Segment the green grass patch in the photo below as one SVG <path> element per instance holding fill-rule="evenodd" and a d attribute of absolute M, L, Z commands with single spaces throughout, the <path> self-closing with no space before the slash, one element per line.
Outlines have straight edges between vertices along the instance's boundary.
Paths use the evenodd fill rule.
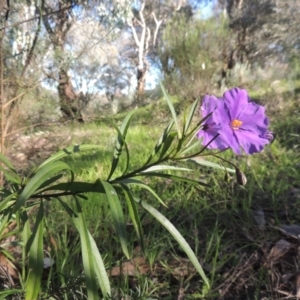
<path fill-rule="evenodd" d="M 292 292 L 292 279 L 298 271 L 293 261 L 298 260 L 297 241 L 285 235 L 278 229 L 281 225 L 300 224 L 300 211 L 299 172 L 300 158 L 298 150 L 299 138 L 299 118 L 297 105 L 294 104 L 293 115 L 291 110 L 281 111 L 272 122 L 272 129 L 276 134 L 276 140 L 262 152 L 252 156 L 235 156 L 229 151 L 220 154 L 221 157 L 237 165 L 245 174 L 248 183 L 244 186 L 239 186 L 232 174 L 202 166 L 187 165 L 195 171 L 189 175 L 191 179 L 204 181 L 210 188 L 198 187 L 179 182 L 175 183 L 168 179 L 147 179 L 146 183 L 160 196 L 166 206 L 161 205 L 149 192 L 136 186 L 133 191 L 136 197 L 148 202 L 169 219 L 187 241 L 202 265 L 212 286 L 210 291 L 203 290 L 203 281 L 188 260 L 184 251 L 165 229 L 138 204 L 138 211 L 141 217 L 145 248 L 143 253 L 130 218 L 125 198 L 120 198 L 126 223 L 128 247 L 132 260 L 128 261 L 124 256 L 113 225 L 113 218 L 106 195 L 86 193 L 87 200 L 80 199 L 86 223 L 96 242 L 102 256 L 112 284 L 112 299 L 261 299 L 265 297 L 272 300 L 283 296 L 280 291 Z M 79 238 L 66 213 L 57 200 L 46 203 L 47 221 L 44 234 L 47 242 L 47 252 L 55 261 L 49 272 L 44 283 L 45 297 L 60 299 L 84 299 L 86 289 L 83 276 Z M 94 182 L 98 179 L 105 180 L 109 174 L 117 133 L 112 125 L 113 121 L 120 124 L 121 116 L 117 116 L 112 120 L 99 120 L 93 123 L 78 126 L 72 125 L 61 129 L 75 133 L 72 138 L 72 144 L 100 144 L 102 148 L 79 155 L 68 156 L 63 160 L 75 170 L 76 179 L 83 181 Z M 153 104 L 137 110 L 128 132 L 127 145 L 131 153 L 129 169 L 135 169 L 145 163 L 169 118 L 159 105 Z M 276 244 L 281 238 L 291 244 L 279 257 L 272 256 Z M 125 167 L 125 158 L 122 153 L 120 164 L 114 177 L 120 175 Z M 278 282 L 283 282 L 285 274 L 292 274 L 281 289 L 278 288 Z M 75 206 L 71 198 L 64 198 L 71 208 Z M 217 158 L 206 158 L 221 163 Z M 225 162 L 223 166 L 232 167 Z"/>

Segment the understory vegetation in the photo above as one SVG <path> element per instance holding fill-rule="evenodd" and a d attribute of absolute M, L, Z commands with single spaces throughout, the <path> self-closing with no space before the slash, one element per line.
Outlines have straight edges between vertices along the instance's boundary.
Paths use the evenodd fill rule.
<path fill-rule="evenodd" d="M 194 171 L 188 175 L 191 179 L 203 181 L 208 187 L 190 185 L 185 182 L 174 182 L 167 178 L 147 179 L 146 183 L 159 195 L 166 206 L 157 201 L 152 194 L 138 187 L 134 188 L 135 196 L 148 202 L 169 219 L 186 240 L 198 258 L 210 283 L 210 289 L 203 289 L 203 281 L 183 250 L 169 233 L 139 206 L 144 245 L 142 249 L 129 216 L 127 205 L 123 205 L 130 259 L 125 257 L 116 234 L 106 196 L 98 193 L 87 193 L 85 199 L 79 199 L 85 221 L 99 248 L 111 285 L 111 299 L 278 299 L 297 294 L 299 278 L 297 262 L 299 258 L 298 241 L 300 232 L 299 205 L 300 194 L 299 177 L 299 113 L 298 94 L 277 95 L 277 99 L 287 96 L 284 108 L 269 114 L 272 129 L 276 136 L 274 142 L 262 152 L 251 156 L 236 156 L 229 150 L 217 155 L 238 166 L 247 178 L 247 185 L 239 185 L 234 175 L 210 167 L 189 165 Z M 59 201 L 52 200 L 44 203 L 45 216 L 44 241 L 44 263 L 41 299 L 85 299 L 87 291 L 82 264 L 82 257 L 79 236 L 66 210 L 62 210 Z M 108 176 L 116 137 L 114 123 L 120 123 L 126 112 L 107 120 L 103 119 L 90 123 L 79 125 L 67 123 L 47 128 L 47 147 L 52 151 L 76 144 L 97 144 L 101 148 L 86 153 L 70 155 L 63 160 L 74 170 L 76 180 L 90 182 Z M 130 168 L 134 169 L 142 164 L 153 148 L 162 131 L 167 125 L 170 118 L 167 107 L 159 103 L 155 106 L 143 107 L 136 110 L 127 134 L 127 142 L 130 153 L 134 153 L 131 158 Z M 50 154 L 42 148 L 34 149 L 40 131 L 28 133 L 23 155 L 31 154 L 33 159 L 18 161 L 21 156 L 11 155 L 16 167 L 25 174 L 44 160 Z M 1 255 L 2 261 L 10 262 L 17 267 L 21 266 L 20 241 L 16 223 L 11 222 L 9 232 L 2 233 L 1 248 L 6 250 Z M 23 294 L 16 269 L 9 269 L 1 274 L 1 290 L 7 292 L 7 299 L 23 299 Z M 274 98 L 267 95 L 258 100 L 268 107 Z M 37 217 L 37 210 L 33 207 L 27 214 L 33 222 Z M 208 157 L 207 160 L 227 165 L 221 159 Z M 74 199 L 65 198 L 65 202 L 72 208 L 75 204 Z M 182 121 L 184 113 L 183 107 L 178 119 Z M 14 141 L 15 149 L 23 149 Z M 193 123 L 198 121 L 196 112 Z"/>
<path fill-rule="evenodd" d="M 187 0 L 87 0 L 8 0 L 0 2 L 0 300 L 70 299 L 109 300 L 179 300 L 206 299 L 235 300 L 300 299 L 299 243 L 300 235 L 300 37 L 300 0 Z"/>

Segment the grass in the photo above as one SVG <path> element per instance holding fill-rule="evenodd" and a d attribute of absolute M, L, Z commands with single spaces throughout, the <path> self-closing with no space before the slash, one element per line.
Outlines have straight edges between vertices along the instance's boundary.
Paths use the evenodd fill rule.
<path fill-rule="evenodd" d="M 131 222 L 127 216 L 127 228 L 130 254 L 133 260 L 129 263 L 125 258 L 112 226 L 112 218 L 106 197 L 96 194 L 87 194 L 88 200 L 81 200 L 86 221 L 98 245 L 108 272 L 114 272 L 110 279 L 112 283 L 112 299 L 260 299 L 279 299 L 289 294 L 294 295 L 298 287 L 295 283 L 298 275 L 297 261 L 299 257 L 297 240 L 281 232 L 278 227 L 282 225 L 300 224 L 300 213 L 298 191 L 300 175 L 299 170 L 300 157 L 298 152 L 299 136 L 299 115 L 296 103 L 291 114 L 291 110 L 281 111 L 273 120 L 272 128 L 277 134 L 277 139 L 260 154 L 236 157 L 230 152 L 222 153 L 224 158 L 237 164 L 247 177 L 247 185 L 239 186 L 234 178 L 225 178 L 224 172 L 203 167 L 194 169 L 193 178 L 203 180 L 212 187 L 201 189 L 181 183 L 174 183 L 162 179 L 146 181 L 167 204 L 167 208 L 157 202 L 150 194 L 136 187 L 135 194 L 151 203 L 172 222 L 185 238 L 198 257 L 213 287 L 210 291 L 203 290 L 203 282 L 187 259 L 185 253 L 167 231 L 142 209 L 140 211 L 144 234 L 145 252 L 142 253 Z M 47 203 L 48 215 L 45 234 L 47 242 L 46 250 L 56 263 L 44 275 L 47 279 L 44 283 L 45 297 L 57 299 L 83 299 L 86 292 L 82 271 L 79 239 L 67 215 L 56 202 Z M 73 168 L 79 180 L 92 182 L 99 178 L 105 179 L 108 175 L 116 133 L 110 122 L 101 120 L 96 122 L 77 126 L 59 127 L 60 131 L 73 131 L 72 144 L 86 143 L 103 145 L 103 149 L 80 156 L 67 157 L 65 161 Z M 130 168 L 134 168 L 142 164 L 147 158 L 144 153 L 151 152 L 157 139 L 169 120 L 165 111 L 146 106 L 138 110 L 128 133 L 128 146 L 132 154 Z M 281 238 L 291 245 L 284 251 L 276 244 Z M 125 216 L 129 215 L 124 204 Z M 133 273 L 129 272 L 130 267 L 134 269 Z M 120 115 L 114 121 L 119 122 Z M 271 254 L 277 250 L 277 256 Z"/>

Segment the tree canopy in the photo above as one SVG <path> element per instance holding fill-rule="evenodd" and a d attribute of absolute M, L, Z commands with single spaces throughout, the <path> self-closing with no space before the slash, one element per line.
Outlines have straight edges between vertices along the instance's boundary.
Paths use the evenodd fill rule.
<path fill-rule="evenodd" d="M 129 92 L 132 100 L 142 98 L 151 74 L 153 81 L 160 77 L 165 83 L 170 92 L 176 93 L 181 97 L 190 99 L 203 94 L 212 86 L 222 88 L 235 80 L 243 84 L 240 73 L 268 70 L 270 66 L 281 64 L 284 70 L 284 66 L 295 62 L 299 55 L 299 1 L 260 0 L 248 1 L 239 0 L 191 1 L 152 1 L 148 0 L 140 1 L 79 1 L 23 1 L 1 2 L 2 45 L 4 70 L 9 92 L 7 97 L 16 97 L 24 85 L 31 87 L 39 84 L 45 89 L 56 90 L 59 100 L 61 118 L 82 120 L 81 110 L 96 94 L 109 95 L 109 101 L 120 96 L 129 97 Z M 211 12 L 209 18 L 201 12 L 208 8 Z M 190 88 L 183 91 L 178 82 Z M 15 108 L 12 104 L 8 114 Z"/>

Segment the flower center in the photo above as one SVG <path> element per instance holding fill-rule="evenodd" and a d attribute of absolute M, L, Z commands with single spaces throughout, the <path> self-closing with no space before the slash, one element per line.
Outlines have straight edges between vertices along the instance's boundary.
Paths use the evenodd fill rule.
<path fill-rule="evenodd" d="M 235 119 L 230 123 L 230 127 L 234 130 L 239 130 L 239 129 L 243 122 L 239 120 Z"/>

